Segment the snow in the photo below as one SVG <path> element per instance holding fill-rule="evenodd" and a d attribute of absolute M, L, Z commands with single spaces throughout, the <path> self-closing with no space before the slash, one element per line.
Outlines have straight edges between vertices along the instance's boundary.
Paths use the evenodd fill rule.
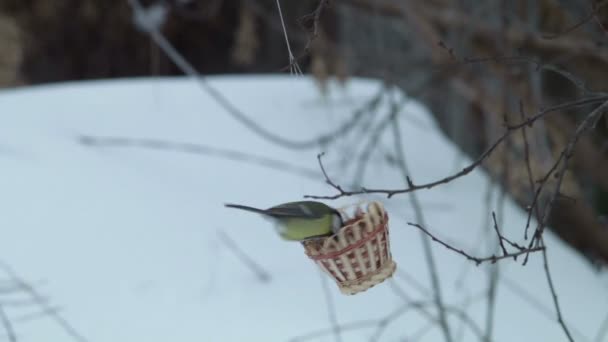
<path fill-rule="evenodd" d="M 316 155 L 324 150 L 327 170 L 337 183 L 348 185 L 355 171 L 353 165 L 342 167 L 339 160 L 356 158 L 363 148 L 365 134 L 359 127 L 327 147 L 293 150 L 268 142 L 237 121 L 197 86 L 195 81 L 183 78 L 152 78 L 72 83 L 7 90 L 0 93 L 0 259 L 33 285 L 87 341 L 286 341 L 331 328 L 320 274 L 298 243 L 281 241 L 267 222 L 257 216 L 224 208 L 225 201 L 265 207 L 302 198 L 306 194 L 334 194 L 318 170 Z M 211 84 L 266 130 L 299 142 L 336 129 L 376 95 L 382 85 L 372 80 L 354 79 L 344 87 L 333 84 L 324 96 L 309 78 L 280 76 L 225 76 L 210 78 Z M 501 261 L 494 330 L 495 341 L 555 341 L 566 340 L 556 320 L 540 253 L 525 266 L 509 260 Z M 546 233 L 550 265 L 565 318 L 577 341 L 592 341 L 607 313 L 608 297 L 606 278 L 594 271 L 587 262 L 558 239 Z M 484 202 L 487 177 L 479 170 L 449 184 L 417 193 L 423 205 L 427 227 L 438 236 L 473 253 L 483 223 L 498 204 Z M 412 100 L 405 102 L 400 119 L 405 152 L 414 182 L 431 181 L 453 173 L 456 149 L 441 133 L 425 108 Z M 383 201 L 390 214 L 392 252 L 399 269 L 394 281 L 412 301 L 422 302 L 429 313 L 435 316 L 428 273 L 417 229 L 405 224 L 416 220 L 406 195 L 391 198 L 369 197 Z M 482 301 L 491 264 L 476 267 L 462 257 L 433 242 L 432 246 L 446 304 L 465 310 L 483 331 L 487 305 Z M 331 294 L 340 324 L 360 326 L 342 331 L 343 341 L 368 341 L 377 326 L 355 322 L 380 319 L 403 306 L 403 299 L 388 281 L 363 293 L 346 297 L 330 282 Z M 212 154 L 206 155 L 131 146 L 92 146 L 80 143 L 82 136 L 148 139 L 194 144 L 283 161 L 307 170 L 305 176 Z M 23 292 L 0 292 L 0 303 L 12 320 L 19 341 L 63 341 L 71 339 L 56 321 L 39 313 L 35 305 L 10 306 L 10 300 L 29 298 Z M 440 329 L 412 307 L 387 325 L 381 341 L 398 341 L 429 325 L 419 341 L 443 341 Z M 399 172 L 383 161 L 385 152 L 374 152 L 363 183 L 371 187 L 403 187 Z M 507 199 L 503 227 L 507 236 L 521 243 L 526 215 Z M 220 230 L 271 275 L 269 282 L 262 281 L 221 241 Z M 385 96 L 365 126 L 371 130 L 391 111 Z M 366 198 L 354 196 L 327 203 L 338 206 L 356 203 Z M 389 134 L 380 137 L 380 146 L 389 152 L 393 140 Z M 454 314 L 448 318 L 455 333 L 460 330 L 461 321 Z M 310 338 L 315 341 L 335 341 L 331 332 Z M 518 287 L 532 295 L 537 305 L 519 295 Z M 475 335 L 465 327 L 463 341 L 474 340 Z M 495 238 L 490 230 L 488 244 L 493 251 Z M 10 278 L 0 272 L 0 286 Z M 421 286 L 415 286 L 407 277 L 414 278 Z"/>

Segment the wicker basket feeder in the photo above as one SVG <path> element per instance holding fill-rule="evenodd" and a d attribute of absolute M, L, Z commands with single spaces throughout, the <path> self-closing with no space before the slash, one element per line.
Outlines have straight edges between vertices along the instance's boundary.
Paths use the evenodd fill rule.
<path fill-rule="evenodd" d="M 358 210 L 353 219 L 348 220 L 338 233 L 328 237 L 308 240 L 302 242 L 306 253 L 321 269 L 335 280 L 341 292 L 348 295 L 352 295 L 366 290 L 382 282 L 394 273 L 396 265 L 391 256 L 388 223 L 388 216 L 382 205 L 377 202 L 371 202 L 367 207 L 367 212 Z"/>

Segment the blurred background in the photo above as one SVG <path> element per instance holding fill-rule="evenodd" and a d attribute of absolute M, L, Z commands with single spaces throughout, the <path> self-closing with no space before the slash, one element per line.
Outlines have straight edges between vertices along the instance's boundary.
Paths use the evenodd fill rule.
<path fill-rule="evenodd" d="M 314 295 L 297 297 L 312 310 L 293 310 L 304 317 L 311 316 L 325 337 L 341 340 L 330 290 L 320 291 L 300 250 L 240 229 L 254 221 L 217 210 L 226 198 L 253 202 L 314 193 L 343 195 L 342 189 L 359 193 L 341 200 L 381 199 L 390 211 L 395 254 L 400 267 L 394 279 L 361 296 L 335 299 L 343 322 L 360 308 L 376 306 L 382 314 L 404 292 L 397 286 L 423 280 L 419 267 L 428 267 L 428 289 L 403 301 L 420 311 L 452 341 L 439 284 L 464 297 L 446 302 L 464 313 L 470 303 L 477 305 L 477 321 L 486 323 L 478 340 L 491 341 L 495 320 L 503 336 L 510 336 L 516 317 L 519 334 L 544 333 L 538 322 L 521 313 L 540 312 L 548 325 L 572 342 L 556 298 L 560 295 L 577 340 L 602 342 L 608 337 L 604 267 L 608 264 L 608 114 L 608 0 L 281 0 L 0 0 L 0 113 L 7 113 L 0 149 L 4 170 L 0 167 L 5 214 L 0 215 L 0 227 L 19 238 L 4 239 L 3 251 L 31 278 L 53 278 L 51 284 L 84 331 L 138 333 L 137 328 L 111 329 L 140 316 L 124 308 L 136 308 L 159 319 L 143 322 L 140 328 L 187 332 L 173 325 L 185 322 L 192 331 L 234 319 L 234 310 L 241 310 L 241 324 L 259 329 L 260 336 L 274 328 L 279 336 L 293 334 L 298 323 L 288 317 L 294 288 Z M 267 286 L 270 276 L 253 282 L 234 259 L 223 276 L 211 273 L 224 240 L 210 239 L 217 231 L 239 237 L 227 249 L 257 251 L 250 254 L 273 267 L 273 287 Z M 392 189 L 412 187 L 411 174 L 431 183 L 448 176 L 431 191 L 409 192 L 407 197 L 360 193 L 366 176 Z M 81 83 L 40 93 L 14 90 L 65 82 L 122 78 L 149 78 L 88 88 Z M 412 219 L 424 226 L 423 209 L 430 212 L 425 223 L 455 246 L 451 251 L 430 240 L 405 222 Z M 151 77 L 205 75 L 284 75 L 276 78 L 220 77 L 193 83 Z M 328 168 L 343 189 L 326 184 L 314 155 L 330 148 Z M 2 307 L 16 303 L 0 297 L 0 340 L 16 341 Z M 263 166 L 306 176 L 310 185 L 280 178 Z M 213 296 L 198 298 L 207 276 L 217 284 Z M 526 249 L 538 252 L 527 267 L 507 253 L 527 254 Z M 399 314 L 373 318 L 379 333 Z M 211 157 L 195 161 L 180 155 L 155 155 L 162 150 Z M 437 306 L 437 317 L 420 309 L 420 297 Z M 461 249 L 485 256 L 480 269 Z M 150 153 L 100 150 L 119 147 L 149 149 Z M 244 162 L 252 168 L 216 167 L 221 162 Z M 552 253 L 556 287 L 551 281 L 546 250 Z M 405 165 L 405 147 L 415 157 L 411 173 Z M 62 319 L 56 319 L 77 341 L 85 341 Z M 559 242 L 545 249 L 544 228 Z M 262 309 L 282 323 L 269 328 Z M 96 284 L 111 300 L 89 295 Z M 477 286 L 485 304 L 472 303 Z M 42 306 L 41 314 L 51 316 L 60 310 Z M 470 268 L 477 270 L 466 284 L 461 280 Z M 386 177 L 382 170 L 400 171 L 399 178 Z M 119 325 L 103 325 L 105 314 Z M 376 96 L 371 95 L 377 80 L 382 87 Z M 501 228 L 519 244 L 503 239 Z M 20 280 L 15 288 L 34 290 Z M 39 116 L 49 105 L 54 110 L 47 116 Z M 482 231 L 472 227 L 481 216 Z M 6 284 L 14 284 L 1 278 L 0 296 Z M 82 307 L 101 316 L 83 315 Z M 156 306 L 158 297 L 165 301 L 160 311 Z M 267 301 L 279 297 L 276 309 Z M 136 279 L 137 291 L 126 278 Z M 467 263 L 458 272 L 455 262 Z M 35 294 L 36 303 L 49 303 Z M 386 149 L 389 134 L 394 147 Z M 506 270 L 499 278 L 498 263 Z M 140 169 L 152 176 L 148 183 Z M 427 106 L 427 112 L 410 97 Z M 476 172 L 479 166 L 490 178 Z M 431 251 L 438 256 L 436 269 Z"/>
<path fill-rule="evenodd" d="M 526 209 L 533 201 L 523 156 L 529 154 L 532 173 L 537 180 L 544 176 L 567 145 L 579 122 L 597 103 L 592 97 L 602 97 L 608 83 L 608 7 L 606 1 L 592 0 L 479 1 L 471 0 L 383 1 L 371 0 L 323 1 L 285 1 L 281 4 L 284 27 L 274 0 L 142 0 L 142 6 L 161 5 L 168 11 L 160 31 L 201 74 L 288 73 L 290 66 L 284 35 L 286 31 L 293 54 L 304 73 L 313 75 L 322 90 L 331 77 L 343 82 L 353 77 L 372 77 L 399 86 L 407 93 L 428 105 L 446 135 L 467 155 L 475 159 L 504 132 L 505 123 L 515 123 L 546 108 L 579 100 L 580 104 L 558 108 L 528 129 L 529 147 L 525 147 L 523 136 L 515 133 L 483 163 L 483 167 Z M 132 9 L 126 0 L 0 0 L 0 86 L 6 88 L 65 81 L 159 75 L 179 75 L 183 73 L 149 37 L 134 26 Z M 608 119 L 603 115 L 590 134 L 582 135 L 573 151 L 561 194 L 550 217 L 551 228 L 565 241 L 598 266 L 608 262 Z M 457 171 L 463 158 L 455 157 L 454 166 Z M 537 202 L 546 202 L 548 196 L 541 193 Z"/>

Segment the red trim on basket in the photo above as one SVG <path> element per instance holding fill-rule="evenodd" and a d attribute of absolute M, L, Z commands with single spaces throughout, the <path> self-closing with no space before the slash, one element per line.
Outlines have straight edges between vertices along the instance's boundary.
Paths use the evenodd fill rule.
<path fill-rule="evenodd" d="M 336 257 L 348 252 L 359 247 L 368 242 L 383 229 L 386 225 L 389 217 L 385 214 L 384 218 L 384 222 L 380 224 L 368 235 L 364 238 L 358 241 L 354 244 L 350 245 L 343 249 L 338 251 L 326 254 L 312 255 L 308 255 L 312 260 L 335 259 Z"/>

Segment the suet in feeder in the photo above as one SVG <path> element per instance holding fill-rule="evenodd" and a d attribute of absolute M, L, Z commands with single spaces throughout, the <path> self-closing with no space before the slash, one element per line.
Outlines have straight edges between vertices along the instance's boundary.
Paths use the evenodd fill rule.
<path fill-rule="evenodd" d="M 367 211 L 363 212 L 359 207 L 356 212 L 354 218 L 347 220 L 342 228 L 332 236 L 302 241 L 306 253 L 321 269 L 335 280 L 341 292 L 348 295 L 352 295 L 366 290 L 378 284 L 391 277 L 396 269 L 396 265 L 391 256 L 388 223 L 388 216 L 382 205 L 378 202 L 371 202 L 367 207 Z"/>

